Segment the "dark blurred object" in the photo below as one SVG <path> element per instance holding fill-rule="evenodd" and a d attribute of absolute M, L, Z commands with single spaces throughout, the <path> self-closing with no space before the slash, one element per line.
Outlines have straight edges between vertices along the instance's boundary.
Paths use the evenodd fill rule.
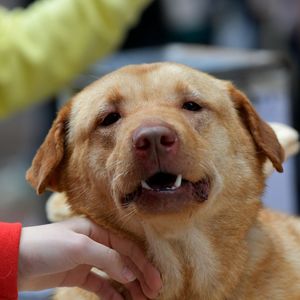
<path fill-rule="evenodd" d="M 22 6 L 25 7 L 29 6 L 31 3 L 35 2 L 35 0 L 22 0 L 21 3 L 22 1 Z"/>
<path fill-rule="evenodd" d="M 299 30 L 300 20 L 300 0 L 267 0 L 263 1 L 257 0 L 247 0 L 246 2 L 252 15 L 255 17 L 260 29 L 258 33 L 260 37 L 260 47 L 281 50 L 289 50 L 289 41 L 291 40 L 293 33 L 297 27 Z"/>
<path fill-rule="evenodd" d="M 211 18 L 212 6 L 209 0 L 204 0 L 200 1 L 196 0 L 161 0 L 162 6 L 162 12 L 164 16 L 164 23 L 166 27 L 168 35 L 168 41 L 173 42 L 196 43 L 208 44 L 211 43 L 212 29 L 210 20 Z"/>
<path fill-rule="evenodd" d="M 22 0 L 0 0 L 0 5 L 10 9 L 15 7 L 18 6 L 22 6 L 23 2 Z"/>
<path fill-rule="evenodd" d="M 166 33 L 166 29 L 163 20 L 161 10 L 161 6 L 160 2 L 156 0 L 152 2 L 142 15 L 140 21 L 137 26 L 130 30 L 126 40 L 123 45 L 123 49 L 138 48 L 138 47 L 153 46 L 160 45 L 165 43 L 167 39 Z"/>
<path fill-rule="evenodd" d="M 25 173 L 28 168 L 36 150 L 44 138 L 52 121 L 54 113 L 54 102 L 47 102 L 49 103 L 34 106 L 25 111 L 17 114 L 8 119 L 0 120 L 0 134 L 1 138 L 0 161 L 0 221 L 21 222 L 25 225 L 31 225 L 45 223 L 46 219 L 44 205 L 47 195 L 39 198 L 34 191 L 25 180 Z"/>
<path fill-rule="evenodd" d="M 17 7 L 25 7 L 29 5 L 35 1 L 33 0 L 0 0 L 0 5 L 3 6 L 4 6 L 10 9 Z"/>

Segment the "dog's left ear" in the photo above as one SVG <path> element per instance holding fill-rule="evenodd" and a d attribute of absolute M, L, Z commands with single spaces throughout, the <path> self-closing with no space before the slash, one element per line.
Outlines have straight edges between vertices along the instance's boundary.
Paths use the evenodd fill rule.
<path fill-rule="evenodd" d="M 284 160 L 284 151 L 278 140 L 276 135 L 271 127 L 259 117 L 259 116 L 246 96 L 231 84 L 230 83 L 229 88 L 230 94 L 235 107 L 242 121 L 251 135 L 258 150 L 260 152 L 267 158 L 271 161 L 275 169 L 279 172 L 283 172 L 282 164 Z"/>
<path fill-rule="evenodd" d="M 32 165 L 26 174 L 26 178 L 34 188 L 38 194 L 44 193 L 45 189 L 50 189 L 54 191 L 59 191 L 58 186 L 59 170 L 59 166 L 64 156 L 65 150 L 65 143 L 66 125 L 68 121 L 70 108 L 69 105 L 65 105 L 60 111 L 46 137 L 43 143 L 38 150 L 33 160 Z"/>

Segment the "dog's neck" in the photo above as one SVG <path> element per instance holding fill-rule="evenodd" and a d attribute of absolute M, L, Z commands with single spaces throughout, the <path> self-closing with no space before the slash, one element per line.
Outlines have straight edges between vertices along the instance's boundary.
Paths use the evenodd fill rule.
<path fill-rule="evenodd" d="M 162 273 L 164 284 L 160 300 L 171 300 L 216 299 L 225 299 L 227 295 L 231 294 L 234 288 L 238 285 L 239 279 L 243 272 L 249 254 L 247 248 L 246 237 L 249 231 L 253 217 L 249 215 L 249 221 L 241 220 L 235 216 L 230 215 L 226 216 L 222 215 L 207 223 L 203 227 L 200 222 L 191 226 L 172 236 L 162 235 L 150 226 L 144 225 L 145 233 L 149 255 Z M 252 213 L 255 214 L 255 208 Z M 242 218 L 246 216 L 241 214 Z"/>
<path fill-rule="evenodd" d="M 198 291 L 207 291 L 214 287 L 212 285 L 216 281 L 215 277 L 218 261 L 215 256 L 214 250 L 210 242 L 205 235 L 199 230 L 195 228 L 189 230 L 184 234 L 175 238 L 166 239 L 160 236 L 150 228 L 146 228 L 146 237 L 149 244 L 149 254 L 155 263 L 160 269 L 163 276 L 164 286 L 163 288 L 162 299 L 194 299 L 199 299 Z"/>

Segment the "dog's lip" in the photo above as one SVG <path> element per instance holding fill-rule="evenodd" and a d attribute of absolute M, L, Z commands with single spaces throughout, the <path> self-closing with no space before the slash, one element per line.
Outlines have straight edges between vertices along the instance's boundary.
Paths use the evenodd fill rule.
<path fill-rule="evenodd" d="M 211 188 L 211 181 L 208 176 L 204 176 L 200 180 L 193 182 L 183 178 L 182 174 L 175 175 L 169 173 L 170 181 L 173 175 L 174 183 L 166 184 L 159 188 L 152 183 L 151 178 L 146 180 L 142 180 L 140 185 L 132 192 L 125 195 L 121 200 L 123 207 L 126 207 L 133 203 L 141 210 L 148 213 L 159 213 L 178 212 L 190 204 L 201 203 L 207 200 L 209 196 Z"/>

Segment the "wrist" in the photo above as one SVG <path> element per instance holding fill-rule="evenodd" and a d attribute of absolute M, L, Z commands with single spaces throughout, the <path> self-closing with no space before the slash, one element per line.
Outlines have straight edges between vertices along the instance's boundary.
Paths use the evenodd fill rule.
<path fill-rule="evenodd" d="M 26 278 L 27 280 L 29 276 L 29 272 L 30 267 L 28 262 L 29 262 L 27 247 L 26 248 L 27 240 L 27 229 L 22 227 L 21 234 L 19 248 L 18 272 L 17 282 L 18 286 L 18 290 L 25 290 L 26 288 Z"/>

